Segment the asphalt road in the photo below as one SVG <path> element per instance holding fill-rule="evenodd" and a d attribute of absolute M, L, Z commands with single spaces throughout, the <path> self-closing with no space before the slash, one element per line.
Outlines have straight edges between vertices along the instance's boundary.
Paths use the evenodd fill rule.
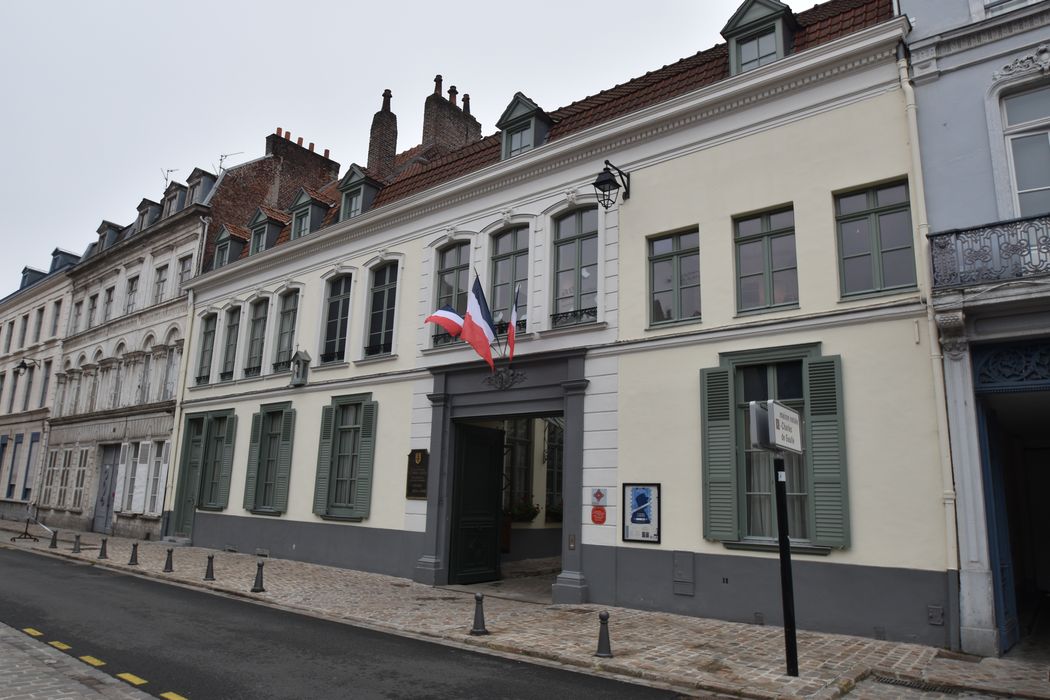
<path fill-rule="evenodd" d="M 65 652 L 78 657 L 86 655 L 106 663 L 98 669 L 113 675 L 129 673 L 148 682 L 139 689 L 160 697 L 169 692 L 195 700 L 210 698 L 486 698 L 671 698 L 671 693 L 546 667 L 490 656 L 317 619 L 90 566 L 14 550 L 0 549 L 0 621 L 17 629 L 32 628 L 42 632 L 41 643 L 58 641 L 70 646 Z"/>

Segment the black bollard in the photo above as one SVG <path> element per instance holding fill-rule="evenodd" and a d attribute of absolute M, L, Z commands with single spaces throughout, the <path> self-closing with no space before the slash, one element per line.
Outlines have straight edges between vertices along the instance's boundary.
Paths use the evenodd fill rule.
<path fill-rule="evenodd" d="M 81 553 L 81 538 L 80 534 L 76 534 L 75 537 L 73 546 L 72 553 Z"/>
<path fill-rule="evenodd" d="M 213 565 L 214 555 L 207 555 L 207 562 L 206 571 L 203 579 L 205 581 L 215 581 Z"/>
<path fill-rule="evenodd" d="M 264 563 L 260 560 L 257 564 L 257 572 L 253 586 L 250 591 L 254 593 L 265 592 L 265 588 L 263 586 L 263 569 Z"/>
<path fill-rule="evenodd" d="M 485 625 L 483 605 L 483 601 L 484 595 L 480 593 L 475 593 L 475 607 L 473 627 L 470 631 L 470 635 L 478 636 L 490 634 Z"/>
<path fill-rule="evenodd" d="M 133 543 L 130 558 L 128 564 L 130 566 L 135 566 L 139 565 L 138 558 L 138 543 Z"/>
<path fill-rule="evenodd" d="M 599 613 L 600 625 L 600 630 L 597 650 L 594 656 L 602 658 L 612 658 L 613 656 L 611 649 L 608 627 L 609 612 L 603 611 Z"/>
<path fill-rule="evenodd" d="M 173 573 L 173 549 L 168 547 L 167 552 L 166 560 L 163 571 L 165 573 Z"/>
<path fill-rule="evenodd" d="M 108 559 L 107 546 L 107 538 L 101 538 L 101 544 L 98 556 L 98 560 L 103 560 Z"/>
<path fill-rule="evenodd" d="M 49 549 L 57 549 L 57 541 L 58 531 L 52 531 L 52 535 L 51 540 L 49 545 Z"/>

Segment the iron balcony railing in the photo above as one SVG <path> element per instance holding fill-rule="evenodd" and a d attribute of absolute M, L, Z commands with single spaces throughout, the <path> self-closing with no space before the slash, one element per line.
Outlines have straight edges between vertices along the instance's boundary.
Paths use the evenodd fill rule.
<path fill-rule="evenodd" d="M 1050 215 L 1044 215 L 994 223 L 978 227 L 929 234 L 932 261 L 934 290 L 997 282 L 1050 274 Z"/>

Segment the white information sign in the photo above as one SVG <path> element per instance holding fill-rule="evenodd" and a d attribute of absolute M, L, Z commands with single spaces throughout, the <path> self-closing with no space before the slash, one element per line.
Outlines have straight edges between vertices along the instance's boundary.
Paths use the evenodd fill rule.
<path fill-rule="evenodd" d="M 750 440 L 752 448 L 789 451 L 800 455 L 803 451 L 801 419 L 798 412 L 772 400 L 766 401 L 752 401 L 749 405 L 750 429 Z"/>

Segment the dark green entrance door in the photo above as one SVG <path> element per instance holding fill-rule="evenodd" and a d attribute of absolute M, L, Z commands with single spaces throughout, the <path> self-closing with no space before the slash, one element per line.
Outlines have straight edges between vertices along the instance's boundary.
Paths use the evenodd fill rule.
<path fill-rule="evenodd" d="M 501 519 L 501 501 L 504 431 L 461 424 L 456 426 L 451 538 L 449 569 L 449 583 L 464 584 L 499 579 L 499 531 Z"/>
<path fill-rule="evenodd" d="M 174 534 L 180 537 L 191 537 L 195 512 L 198 500 L 205 440 L 204 431 L 204 418 L 188 418 L 185 448 L 183 452 L 182 465 L 180 470 L 176 504 Z"/>

